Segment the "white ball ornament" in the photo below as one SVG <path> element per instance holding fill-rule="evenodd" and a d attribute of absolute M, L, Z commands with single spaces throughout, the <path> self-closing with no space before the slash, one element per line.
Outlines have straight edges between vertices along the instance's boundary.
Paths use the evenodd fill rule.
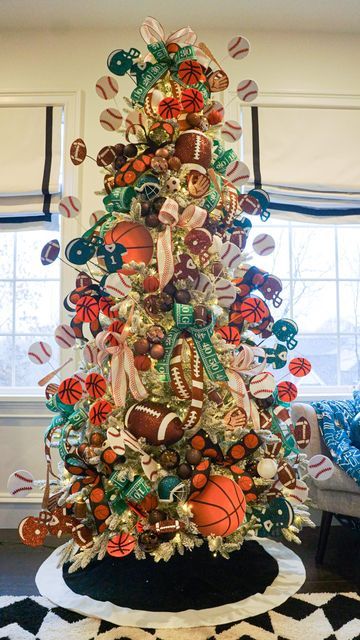
<path fill-rule="evenodd" d="M 167 189 L 171 192 L 173 193 L 179 191 L 181 187 L 179 178 L 173 177 L 171 177 L 167 180 L 166 185 Z"/>
<path fill-rule="evenodd" d="M 275 460 L 268 458 L 262 458 L 257 465 L 257 471 L 260 477 L 264 479 L 272 479 L 276 475 L 278 466 Z"/>

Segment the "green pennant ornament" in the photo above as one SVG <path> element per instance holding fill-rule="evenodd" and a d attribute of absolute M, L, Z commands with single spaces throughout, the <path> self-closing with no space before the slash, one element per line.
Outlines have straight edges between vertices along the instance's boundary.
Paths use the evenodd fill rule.
<path fill-rule="evenodd" d="M 103 199 L 103 203 L 107 211 L 112 213 L 125 212 L 129 212 L 131 207 L 132 199 L 137 195 L 133 187 L 118 187 L 110 191 L 112 192 Z"/>
<path fill-rule="evenodd" d="M 173 314 L 175 325 L 167 334 L 163 344 L 165 351 L 163 358 L 156 364 L 156 368 L 166 381 L 170 381 L 170 362 L 175 345 L 178 339 L 182 333 L 187 333 L 192 337 L 196 349 L 208 377 L 213 381 L 227 381 L 228 379 L 225 370 L 218 357 L 212 344 L 211 339 L 214 329 L 214 324 L 213 319 L 204 327 L 199 327 L 195 324 L 194 317 L 194 308 L 190 305 L 174 303 Z"/>
<path fill-rule="evenodd" d="M 218 156 L 212 165 L 214 170 L 221 175 L 225 175 L 226 169 L 233 161 L 237 160 L 237 154 L 231 149 L 229 149 L 224 151 L 224 150 L 220 151 Z"/>
<path fill-rule="evenodd" d="M 119 490 L 121 498 L 124 499 L 130 500 L 136 503 L 140 503 L 151 491 L 151 487 L 147 481 L 140 476 L 136 476 L 134 480 L 130 481 L 126 478 L 121 480 L 118 476 L 118 472 L 114 471 L 110 476 L 110 480 Z"/>

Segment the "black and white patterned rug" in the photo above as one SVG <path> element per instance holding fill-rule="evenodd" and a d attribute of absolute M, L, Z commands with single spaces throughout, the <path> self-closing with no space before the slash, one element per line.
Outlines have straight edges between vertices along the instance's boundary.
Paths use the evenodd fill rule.
<path fill-rule="evenodd" d="M 360 638 L 360 596 L 355 593 L 314 593 L 312 594 L 299 594 L 288 599 L 284 604 L 269 612 L 240 622 L 217 626 L 182 629 L 143 629 L 127 627 L 118 627 L 108 622 L 93 618 L 86 617 L 54 605 L 44 597 L 38 596 L 0 596 L 0 640 L 7 640 L 355 640 Z"/>

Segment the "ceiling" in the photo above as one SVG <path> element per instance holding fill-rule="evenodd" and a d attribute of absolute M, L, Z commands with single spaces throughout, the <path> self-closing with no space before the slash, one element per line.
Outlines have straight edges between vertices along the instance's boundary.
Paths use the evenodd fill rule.
<path fill-rule="evenodd" d="M 222 29 L 231 28 L 240 33 L 245 30 L 279 31 L 309 31 L 314 32 L 360 34 L 360 0 L 150 0 L 0 0 L 0 30 L 43 29 L 63 29 L 112 28 L 119 29 L 138 26 L 147 15 L 152 15 L 163 21 L 167 31 L 189 22 L 193 28 Z"/>

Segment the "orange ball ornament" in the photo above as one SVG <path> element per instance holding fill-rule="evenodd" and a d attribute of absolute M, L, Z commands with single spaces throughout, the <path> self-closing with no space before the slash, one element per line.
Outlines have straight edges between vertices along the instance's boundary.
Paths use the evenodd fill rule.
<path fill-rule="evenodd" d="M 246 503 L 244 495 L 241 489 L 232 479 L 225 476 L 214 475 L 209 477 L 208 481 L 204 489 L 192 497 L 188 503 L 192 510 L 194 522 L 203 536 L 208 536 L 212 534 L 225 537 L 236 531 L 243 521 L 246 508 Z"/>
<path fill-rule="evenodd" d="M 121 221 L 105 234 L 104 241 L 105 244 L 119 243 L 125 247 L 126 253 L 122 255 L 124 266 L 132 261 L 139 263 L 149 264 L 152 258 L 154 246 L 151 234 L 143 224 L 137 222 L 127 221 Z M 136 272 L 130 268 L 123 267 L 120 271 L 130 275 Z"/>
<path fill-rule="evenodd" d="M 142 372 L 148 371 L 151 367 L 151 359 L 146 355 L 138 355 L 134 357 L 134 364 L 137 370 L 140 371 L 144 371 Z"/>
<path fill-rule="evenodd" d="M 146 276 L 143 282 L 143 287 L 145 292 L 148 293 L 152 293 L 158 290 L 159 286 L 159 279 L 155 276 Z"/>

